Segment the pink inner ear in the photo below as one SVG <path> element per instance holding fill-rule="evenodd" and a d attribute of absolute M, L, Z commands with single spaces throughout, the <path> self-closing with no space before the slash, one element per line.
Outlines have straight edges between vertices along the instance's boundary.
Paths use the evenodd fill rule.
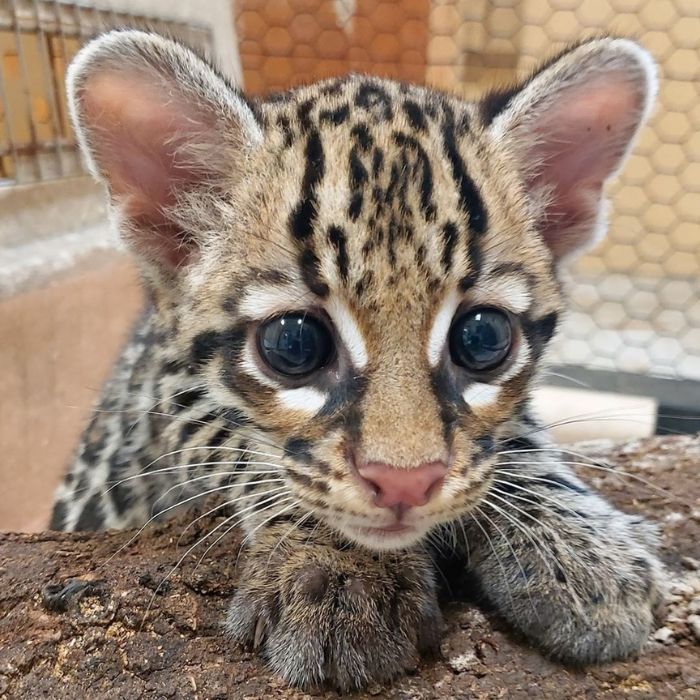
<path fill-rule="evenodd" d="M 104 73 L 93 76 L 85 85 L 82 92 L 83 115 L 90 135 L 90 143 L 99 168 L 108 182 L 111 195 L 121 205 L 124 215 L 131 223 L 133 244 L 145 254 L 173 267 L 186 263 L 193 251 L 192 242 L 184 231 L 168 217 L 167 209 L 176 203 L 177 193 L 203 179 L 206 175 L 194 163 L 187 164 L 182 154 L 182 146 L 214 125 L 205 123 L 204 116 L 172 91 L 164 95 L 161 88 L 150 81 L 146 85 L 138 75 Z"/>
<path fill-rule="evenodd" d="M 539 115 L 533 131 L 534 137 L 528 155 L 534 167 L 528 184 L 532 190 L 544 188 L 553 195 L 545 211 L 541 229 L 543 236 L 557 258 L 564 256 L 588 244 L 594 236 L 604 183 L 618 167 L 639 122 L 642 97 L 637 86 L 619 74 L 607 74 L 594 80 L 569 89 Z"/>

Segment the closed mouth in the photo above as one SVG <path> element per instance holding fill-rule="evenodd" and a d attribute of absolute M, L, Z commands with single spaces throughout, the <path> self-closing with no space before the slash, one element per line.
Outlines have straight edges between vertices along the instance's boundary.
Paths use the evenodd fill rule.
<path fill-rule="evenodd" d="M 412 526 L 397 522 L 397 523 L 384 527 L 360 527 L 358 529 L 367 534 L 395 534 L 408 532 L 414 529 Z"/>

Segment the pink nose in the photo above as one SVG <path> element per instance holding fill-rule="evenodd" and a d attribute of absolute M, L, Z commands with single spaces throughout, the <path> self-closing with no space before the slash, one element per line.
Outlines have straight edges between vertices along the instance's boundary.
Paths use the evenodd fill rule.
<path fill-rule="evenodd" d="M 358 472 L 363 481 L 369 485 L 375 493 L 375 502 L 377 506 L 389 508 L 419 506 L 426 504 L 439 489 L 448 471 L 447 467 L 441 460 L 422 464 L 414 468 L 396 468 L 388 464 L 377 462 L 371 462 L 359 467 Z"/>

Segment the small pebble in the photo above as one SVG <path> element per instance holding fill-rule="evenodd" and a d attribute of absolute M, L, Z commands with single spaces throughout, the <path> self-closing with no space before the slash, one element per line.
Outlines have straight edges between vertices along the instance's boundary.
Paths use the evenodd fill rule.
<path fill-rule="evenodd" d="M 449 667 L 456 673 L 461 673 L 469 670 L 479 663 L 478 659 L 473 651 L 469 651 L 457 656 L 449 659 L 448 662 Z"/>
<path fill-rule="evenodd" d="M 667 522 L 672 523 L 683 521 L 685 519 L 683 514 L 679 512 L 674 511 L 666 515 L 663 519 Z"/>
<path fill-rule="evenodd" d="M 664 644 L 669 644 L 673 643 L 674 639 L 674 632 L 668 627 L 664 626 L 656 630 L 653 636 L 653 639 Z"/>
<path fill-rule="evenodd" d="M 689 556 L 685 556 L 681 558 L 681 564 L 686 568 L 690 570 L 700 570 L 700 560 L 694 558 Z"/>
<path fill-rule="evenodd" d="M 695 597 L 697 598 L 692 599 L 688 605 L 688 611 L 690 615 L 695 615 L 700 614 L 700 597 Z"/>
<path fill-rule="evenodd" d="M 698 642 L 700 642 L 700 615 L 695 614 L 688 616 L 687 622 L 688 626 Z"/>
<path fill-rule="evenodd" d="M 685 597 L 686 596 L 691 596 L 694 592 L 694 587 L 683 582 L 677 582 L 671 586 L 670 590 L 671 594 Z"/>

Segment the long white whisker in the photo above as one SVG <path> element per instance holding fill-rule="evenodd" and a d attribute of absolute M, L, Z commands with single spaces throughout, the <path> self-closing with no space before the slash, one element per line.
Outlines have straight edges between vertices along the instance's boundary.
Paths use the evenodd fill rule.
<path fill-rule="evenodd" d="M 144 623 L 157 594 L 165 583 L 181 565 L 184 560 L 194 549 L 233 519 L 237 517 L 244 512 L 260 505 L 256 503 L 243 510 L 233 514 L 225 519 L 208 533 L 194 543 L 180 558 L 164 578 L 160 582 L 154 591 L 144 614 L 142 627 Z M 224 534 L 229 532 L 240 523 L 235 523 L 228 528 Z M 261 509 L 261 511 L 275 506 L 275 502 L 271 505 Z M 220 537 L 217 542 L 222 538 Z"/>
<path fill-rule="evenodd" d="M 243 518 L 240 522 L 233 525 L 226 529 L 207 549 L 200 558 L 193 572 L 197 569 L 208 552 L 214 546 L 237 525 L 248 519 L 252 516 L 269 509 L 276 505 L 280 505 L 295 497 L 291 495 L 283 499 L 279 499 L 271 505 L 261 509 L 259 509 Z M 285 512 L 297 506 L 301 502 L 298 500 L 293 500 L 293 502 L 286 507 L 268 517 L 251 532 L 246 534 L 241 543 L 239 553 L 250 536 L 271 520 Z"/>
<path fill-rule="evenodd" d="M 181 540 L 189 529 L 197 522 L 217 511 L 223 508 L 229 507 L 241 501 L 255 497 L 259 497 L 282 492 L 288 490 L 288 486 L 282 486 L 260 492 L 252 492 L 227 501 L 225 501 L 215 506 L 206 512 L 193 519 L 183 530 L 179 536 L 175 547 L 179 548 Z"/>
<path fill-rule="evenodd" d="M 486 519 L 496 530 L 501 536 L 506 543 L 514 558 L 522 576 L 531 606 L 536 616 L 539 617 L 538 612 L 531 597 L 530 590 L 530 581 L 510 541 L 498 525 L 477 505 L 476 509 L 480 515 Z M 483 500 L 484 504 L 490 505 L 486 499 Z"/>
<path fill-rule="evenodd" d="M 197 477 L 178 483 L 170 487 L 164 492 L 154 501 L 153 506 L 166 497 L 169 493 L 178 488 L 184 490 L 186 486 L 200 480 L 213 478 L 220 476 L 234 476 L 242 473 L 236 472 L 218 472 Z M 269 479 L 256 480 L 248 482 L 233 482 L 222 486 L 232 489 L 241 488 L 254 485 L 270 483 L 284 483 L 285 479 L 280 477 Z"/>
<path fill-rule="evenodd" d="M 512 609 L 515 610 L 514 600 L 512 594 L 508 577 L 502 562 L 495 549 L 488 533 L 475 516 L 471 512 L 469 515 L 479 528 L 485 537 L 501 571 Z"/>
<path fill-rule="evenodd" d="M 112 484 L 105 493 L 107 493 L 123 483 L 136 479 L 159 474 L 172 472 L 186 469 L 213 466 L 229 466 L 233 467 L 243 465 L 265 466 L 267 465 L 277 467 L 269 470 L 251 470 L 245 469 L 229 472 L 231 474 L 271 474 L 278 473 L 282 470 L 280 465 L 274 465 L 270 463 L 242 460 L 240 461 L 218 461 L 202 462 L 178 465 L 149 471 L 144 471 L 124 478 L 116 482 L 107 482 Z"/>

